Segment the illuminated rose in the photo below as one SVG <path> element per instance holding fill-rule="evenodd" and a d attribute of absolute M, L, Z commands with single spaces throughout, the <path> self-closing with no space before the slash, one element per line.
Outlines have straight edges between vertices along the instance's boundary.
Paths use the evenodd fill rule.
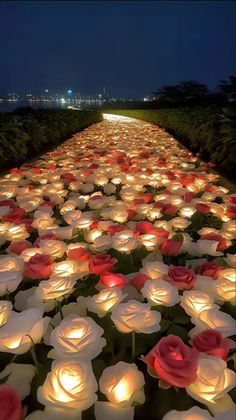
<path fill-rule="evenodd" d="M 8 241 L 19 241 L 24 240 L 29 237 L 29 233 L 28 233 L 24 224 L 20 224 L 18 225 L 11 225 L 8 230 L 6 236 Z"/>
<path fill-rule="evenodd" d="M 187 387 L 186 390 L 189 395 L 196 400 L 204 404 L 216 402 L 218 398 L 225 396 L 235 385 L 235 376 L 234 372 L 227 368 L 226 362 L 221 359 L 217 357 L 202 354 L 199 358 L 197 369 L 197 376 L 196 380 Z"/>
<path fill-rule="evenodd" d="M 141 290 L 144 286 L 146 282 L 146 281 L 150 279 L 146 274 L 138 273 L 130 280 L 130 284 L 136 288 L 137 290 Z"/>
<path fill-rule="evenodd" d="M 207 329 L 213 329 L 221 333 L 223 337 L 231 336 L 235 334 L 235 323 L 234 319 L 230 315 L 219 310 L 214 308 L 207 310 L 203 311 L 196 316 L 191 318 L 192 323 L 196 326 L 190 333 L 191 337 L 194 335 L 199 333 Z"/>
<path fill-rule="evenodd" d="M 49 256 L 36 253 L 35 255 L 30 258 L 28 262 L 25 263 L 25 268 L 24 273 L 26 277 L 39 280 L 49 277 L 49 276 L 52 272 L 53 268 L 53 259 Z"/>
<path fill-rule="evenodd" d="M 179 289 L 180 290 L 189 289 L 193 287 L 195 283 L 196 279 L 194 272 L 190 269 L 185 267 L 178 266 L 174 266 L 170 268 L 169 269 L 167 274 L 164 278 Z"/>
<path fill-rule="evenodd" d="M 212 417 L 207 410 L 202 409 L 196 406 L 195 406 L 190 409 L 185 411 L 181 411 L 173 410 L 169 412 L 164 416 L 162 420 L 208 420 L 212 420 Z"/>
<path fill-rule="evenodd" d="M 110 288 L 110 287 L 100 291 L 99 293 L 94 295 L 88 300 L 87 307 L 90 312 L 95 312 L 100 318 L 103 317 L 123 300 L 127 295 L 123 295 L 121 290 L 119 288 L 115 287 Z"/>
<path fill-rule="evenodd" d="M 73 314 L 71 314 L 62 320 L 59 326 L 54 329 L 51 334 L 51 344 L 54 348 L 53 354 L 53 358 L 59 359 L 80 360 L 91 360 L 98 356 L 101 353 L 102 349 L 106 344 L 106 340 L 100 336 L 105 332 L 91 317 L 79 317 Z"/>
<path fill-rule="evenodd" d="M 101 253 L 90 257 L 89 262 L 89 267 L 90 271 L 94 274 L 100 275 L 106 272 L 109 272 L 117 262 L 117 260 L 116 259 L 111 257 L 109 254 Z"/>
<path fill-rule="evenodd" d="M 64 242 L 57 240 L 42 240 L 40 243 L 40 248 L 43 254 L 51 256 L 53 259 L 58 258 L 62 258 L 65 253 L 66 249 L 66 245 Z"/>
<path fill-rule="evenodd" d="M 163 305 L 166 307 L 170 307 L 178 303 L 179 302 L 179 298 L 178 289 L 172 285 L 168 282 L 160 279 L 156 280 L 148 280 L 146 281 L 144 286 L 141 291 L 143 295 L 148 301 L 151 306 Z"/>
<path fill-rule="evenodd" d="M 207 233 L 209 234 L 202 235 L 200 239 L 201 240 L 217 241 L 218 243 L 217 247 L 217 251 L 221 251 L 227 248 L 228 248 L 229 244 L 226 239 L 222 236 L 215 233 Z"/>
<path fill-rule="evenodd" d="M 115 325 L 118 330 L 123 333 L 129 333 L 134 331 L 138 333 L 142 333 L 149 334 L 160 330 L 160 324 L 161 316 L 159 312 L 152 310 L 148 304 L 141 303 L 135 300 L 131 300 L 126 303 L 121 303 L 113 309 L 112 313 L 111 318 Z"/>
<path fill-rule="evenodd" d="M 152 376 L 156 376 L 163 380 L 167 383 L 179 387 L 185 387 L 194 382 L 197 378 L 196 374 L 198 361 L 198 351 L 184 344 L 178 336 L 170 335 L 166 337 L 161 338 L 154 348 L 149 352 L 145 358 L 149 370 Z"/>
<path fill-rule="evenodd" d="M 210 261 L 207 261 L 203 263 L 200 268 L 200 274 L 204 276 L 208 276 L 213 278 L 216 279 L 218 278 L 219 274 L 222 269 L 219 265 L 215 263 Z"/>
<path fill-rule="evenodd" d="M 88 268 L 88 264 L 86 261 L 83 263 L 76 260 L 65 260 L 54 264 L 53 269 L 51 276 L 49 277 L 53 279 L 64 278 L 69 278 L 77 280 L 85 275 L 89 274 Z"/>
<path fill-rule="evenodd" d="M 10 301 L 6 301 L 2 300 L 1 302 L 0 300 L 0 327 L 4 325 L 7 321 L 11 315 L 12 313 L 12 308 L 13 306 L 11 302 Z"/>
<path fill-rule="evenodd" d="M 9 363 L 5 368 L 0 374 L 0 380 L 6 379 L 5 383 L 13 387 L 17 392 L 21 400 L 30 394 L 31 388 L 31 383 L 34 376 L 35 376 L 36 370 L 35 366 L 29 364 L 15 363 Z"/>
<path fill-rule="evenodd" d="M 51 371 L 49 372 L 43 385 L 38 388 L 37 397 L 40 403 L 46 406 L 46 413 L 50 419 L 65 418 L 73 419 L 80 418 L 80 413 L 94 404 L 97 400 L 96 392 L 98 387 L 97 382 L 93 373 L 91 363 L 79 361 L 53 362 Z"/>
<path fill-rule="evenodd" d="M 185 311 L 189 316 L 196 316 L 201 312 L 205 310 L 212 309 L 210 308 L 215 307 L 213 297 L 212 297 L 205 293 L 197 290 L 192 290 L 190 291 L 185 291 L 184 290 L 183 295 L 180 299 L 181 301 L 180 305 Z"/>
<path fill-rule="evenodd" d="M 200 352 L 210 355 L 222 358 L 222 359 L 226 360 L 228 354 L 230 350 L 234 345 L 233 341 L 227 338 L 223 338 L 221 334 L 217 331 L 212 329 L 208 329 L 196 335 L 190 340 L 190 344 Z"/>
<path fill-rule="evenodd" d="M 100 278 L 98 285 L 97 284 L 99 291 L 101 288 L 112 287 L 117 287 L 121 288 L 125 286 L 126 280 L 125 276 L 123 274 L 111 273 L 105 273 L 101 275 Z"/>
<path fill-rule="evenodd" d="M 129 252 L 133 250 L 138 246 L 139 240 L 133 234 L 133 232 L 127 231 L 123 231 L 119 233 L 116 233 L 113 237 L 113 248 L 121 252 Z"/>
<path fill-rule="evenodd" d="M 24 263 L 23 259 L 17 256 L 18 257 L 8 256 L 1 256 L 0 259 L 0 296 L 2 296 L 6 294 L 6 293 L 10 293 L 16 290 L 18 286 L 21 282 L 23 277 L 22 276 L 22 272 Z"/>
<path fill-rule="evenodd" d="M 32 246 L 31 242 L 24 240 L 26 241 L 21 241 L 13 242 L 11 243 L 7 250 L 9 254 L 10 253 L 11 253 L 19 255 L 26 249 L 31 248 Z"/>
<path fill-rule="evenodd" d="M 39 343 L 48 325 L 50 318 L 46 317 L 42 318 L 43 312 L 39 309 L 36 308 L 26 309 L 26 310 L 19 313 L 15 313 L 14 316 L 11 316 L 6 324 L 1 328 L 0 333 L 0 351 L 10 353 L 17 354 L 21 354 L 25 353 L 29 350 L 32 345 L 32 342 Z"/>
<path fill-rule="evenodd" d="M 91 252 L 87 249 L 82 247 L 77 247 L 79 248 L 74 248 L 69 250 L 68 253 L 68 258 L 70 259 L 74 259 L 80 261 L 85 261 L 89 260 L 90 256 L 91 256 Z"/>
<path fill-rule="evenodd" d="M 217 279 L 215 286 L 217 297 L 222 301 L 231 301 L 229 302 L 233 305 L 236 305 L 236 300 L 235 285 L 235 281 L 231 281 L 236 279 L 228 279 L 223 277 L 219 277 L 221 278 Z M 234 275 L 235 277 L 235 272 Z"/>
<path fill-rule="evenodd" d="M 62 278 L 58 278 L 48 279 L 48 280 L 40 282 L 39 286 L 36 291 L 36 295 L 39 299 L 44 300 L 58 299 L 62 296 L 67 295 L 71 293 L 76 283 L 76 280 L 72 278 Z"/>
<path fill-rule="evenodd" d="M 183 245 L 183 242 L 172 239 L 168 239 L 164 240 L 160 247 L 162 254 L 170 256 L 176 255 L 180 252 Z"/>
<path fill-rule="evenodd" d="M 0 398 L 1 416 L 1 420 L 22 420 L 23 416 L 22 408 L 20 400 L 18 394 L 13 387 L 7 384 L 1 384 L 0 387 Z"/>
<path fill-rule="evenodd" d="M 143 373 L 139 371 L 137 367 L 134 363 L 131 364 L 121 361 L 116 364 L 112 366 L 105 368 L 100 378 L 99 383 L 100 391 L 105 394 L 107 398 L 112 404 L 124 406 L 130 406 L 134 403 L 143 404 L 145 400 L 144 390 L 143 387 L 145 384 Z"/>
<path fill-rule="evenodd" d="M 112 238 L 108 235 L 102 235 L 96 238 L 91 246 L 91 249 L 97 252 L 102 252 L 107 250 L 111 248 L 112 244 Z"/>
<path fill-rule="evenodd" d="M 149 278 L 154 279 L 163 278 L 164 275 L 167 274 L 168 270 L 169 267 L 166 265 L 158 261 L 154 261 L 156 262 L 145 262 L 144 267 L 141 271 L 142 273 L 147 275 Z"/>

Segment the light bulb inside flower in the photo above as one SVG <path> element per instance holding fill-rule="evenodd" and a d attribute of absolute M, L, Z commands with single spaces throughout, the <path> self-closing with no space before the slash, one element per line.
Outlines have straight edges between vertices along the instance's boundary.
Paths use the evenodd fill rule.
<path fill-rule="evenodd" d="M 116 400 L 117 403 L 119 403 L 128 399 L 129 397 L 129 389 L 128 382 L 124 379 L 122 379 L 115 387 L 113 390 L 114 396 Z"/>

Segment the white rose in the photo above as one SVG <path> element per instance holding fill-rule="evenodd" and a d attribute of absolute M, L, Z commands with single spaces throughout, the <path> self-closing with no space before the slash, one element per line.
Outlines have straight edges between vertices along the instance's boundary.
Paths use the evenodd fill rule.
<path fill-rule="evenodd" d="M 113 241 L 111 236 L 107 235 L 102 235 L 98 237 L 94 240 L 94 243 L 90 246 L 91 250 L 93 250 L 97 252 L 100 252 L 105 251 L 111 248 L 112 247 L 112 243 Z"/>
<path fill-rule="evenodd" d="M 61 361 L 63 362 L 54 362 L 52 365 L 52 369 L 48 374 L 44 383 L 43 386 L 38 388 L 37 396 L 40 403 L 46 406 L 45 410 L 48 415 L 47 419 L 80 419 L 81 412 L 91 406 L 96 402 L 97 398 L 96 392 L 98 387 L 97 382 L 93 373 L 91 363 L 84 362 L 80 361 L 68 362 Z"/>
<path fill-rule="evenodd" d="M 0 333 L 0 351 L 10 353 L 17 354 L 21 354 L 25 353 L 29 350 L 32 345 L 32 341 L 35 343 L 39 343 L 48 325 L 50 318 L 48 317 L 42 318 L 42 311 L 37 308 L 32 308 L 21 312 L 22 313 L 15 313 L 14 316 L 11 316 L 6 324 L 1 328 Z"/>
<path fill-rule="evenodd" d="M 141 290 L 141 292 L 148 301 L 151 306 L 163 305 L 167 307 L 171 307 L 178 303 L 180 299 L 179 296 L 178 289 L 172 285 L 168 282 L 160 279 L 156 280 L 146 280 L 144 287 Z"/>
<path fill-rule="evenodd" d="M 72 360 L 91 360 L 98 356 L 101 353 L 102 349 L 106 344 L 106 340 L 100 336 L 105 332 L 91 317 L 79 317 L 73 314 L 63 319 L 58 327 L 53 330 L 51 334 L 51 344 L 55 349 L 50 356 L 57 359 L 62 359 L 66 358 Z"/>
<path fill-rule="evenodd" d="M 200 312 L 197 316 L 191 318 L 192 323 L 196 326 L 190 333 L 191 337 L 207 329 L 213 329 L 221 333 L 223 337 L 231 336 L 235 334 L 235 321 L 232 316 L 219 310 L 215 308 L 214 308 Z"/>
<path fill-rule="evenodd" d="M 88 310 L 95 313 L 101 318 L 103 317 L 123 300 L 126 296 L 127 295 L 123 295 L 121 289 L 114 287 L 110 288 L 107 288 L 102 290 L 97 294 L 96 294 L 89 298 L 87 305 Z"/>
<path fill-rule="evenodd" d="M 38 298 L 42 300 L 48 300 L 60 298 L 62 296 L 70 294 L 72 290 L 76 283 L 76 280 L 72 278 L 62 278 L 57 278 L 49 279 L 46 281 L 41 281 L 35 293 Z"/>
<path fill-rule="evenodd" d="M 143 269 L 141 269 L 141 273 L 145 274 L 152 279 L 158 279 L 163 277 L 163 275 L 167 274 L 169 267 L 163 263 L 158 261 L 153 261 L 155 262 L 145 262 L 144 265 Z"/>
<path fill-rule="evenodd" d="M 139 245 L 139 241 L 138 238 L 133 235 L 133 232 L 129 231 L 124 231 L 117 233 L 112 237 L 113 239 L 113 243 L 112 247 L 117 250 L 121 252 L 129 252 L 135 249 Z"/>
<path fill-rule="evenodd" d="M 126 303 L 121 303 L 113 309 L 112 313 L 111 318 L 115 325 L 118 330 L 123 333 L 129 333 L 134 331 L 138 333 L 142 333 L 149 334 L 160 330 L 160 326 L 161 316 L 159 312 L 152 310 L 148 304 L 141 303 L 135 300 L 131 300 Z"/>
<path fill-rule="evenodd" d="M 8 320 L 12 313 L 12 308 L 13 306 L 11 302 L 9 301 L 0 301 L 0 327 L 2 327 Z"/>
<path fill-rule="evenodd" d="M 217 357 L 206 355 L 200 354 L 197 371 L 197 378 L 195 382 L 186 387 L 186 391 L 191 397 L 200 402 L 207 405 L 209 403 L 215 403 L 217 399 L 223 397 L 234 387 L 235 383 L 235 375 L 233 371 L 227 368 L 227 365 L 225 361 Z"/>
<path fill-rule="evenodd" d="M 109 195 L 114 193 L 116 189 L 115 185 L 114 185 L 110 183 L 109 183 L 103 187 L 104 193 Z"/>
<path fill-rule="evenodd" d="M 53 258 L 62 258 L 65 253 L 66 249 L 66 245 L 64 242 L 57 240 L 41 240 L 40 243 L 40 248 L 43 254 L 45 255 L 49 255 Z"/>
<path fill-rule="evenodd" d="M 6 293 L 10 293 L 16 290 L 23 278 L 22 274 L 24 264 L 24 260 L 23 259 L 19 257 L 7 256 L 3 256 L 1 257 L 0 258 L 0 296 L 2 296 L 6 294 Z"/>
<path fill-rule="evenodd" d="M 211 309 L 217 305 L 214 305 L 214 298 L 205 293 L 201 291 L 196 290 L 192 290 L 188 291 L 185 291 L 184 290 L 183 295 L 180 299 L 181 301 L 180 305 L 185 311 L 189 316 L 196 316 L 201 312 L 205 310 Z"/>
<path fill-rule="evenodd" d="M 212 420 L 212 417 L 207 410 L 202 409 L 196 406 L 195 406 L 190 409 L 185 411 L 181 411 L 173 410 L 169 412 L 164 416 L 162 420 L 208 420 Z"/>
<path fill-rule="evenodd" d="M 124 407 L 131 407 L 133 403 L 143 404 L 145 400 L 145 396 L 143 387 L 145 384 L 143 373 L 139 371 L 137 367 L 134 363 L 131 364 L 121 361 L 117 363 L 117 364 L 104 369 L 99 381 L 99 386 L 102 393 L 106 395 L 107 399 L 113 404 L 120 405 Z"/>
<path fill-rule="evenodd" d="M 5 382 L 13 387 L 17 392 L 21 400 L 22 400 L 30 394 L 31 388 L 31 383 L 34 376 L 36 372 L 36 368 L 32 365 L 29 364 L 11 363 L 10 362 L 0 374 L 0 380 L 7 378 Z"/>

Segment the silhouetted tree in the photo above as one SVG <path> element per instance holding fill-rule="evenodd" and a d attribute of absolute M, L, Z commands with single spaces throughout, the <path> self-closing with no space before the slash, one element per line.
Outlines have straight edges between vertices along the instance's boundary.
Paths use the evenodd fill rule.
<path fill-rule="evenodd" d="M 230 77 L 229 75 L 229 81 L 221 80 L 217 87 L 218 91 L 223 95 L 224 95 L 227 100 L 230 101 L 235 101 L 236 99 L 236 76 L 231 75 Z"/>

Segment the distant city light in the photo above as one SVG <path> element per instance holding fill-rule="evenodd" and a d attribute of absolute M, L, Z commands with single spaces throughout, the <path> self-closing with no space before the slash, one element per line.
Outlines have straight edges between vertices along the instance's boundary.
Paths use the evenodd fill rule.
<path fill-rule="evenodd" d="M 66 102 L 64 98 L 61 98 L 61 103 L 65 103 Z"/>
<path fill-rule="evenodd" d="M 45 89 L 45 93 L 48 93 L 49 92 L 48 89 Z"/>
<path fill-rule="evenodd" d="M 68 96 L 71 96 L 72 94 L 72 90 L 70 88 L 67 92 Z"/>

